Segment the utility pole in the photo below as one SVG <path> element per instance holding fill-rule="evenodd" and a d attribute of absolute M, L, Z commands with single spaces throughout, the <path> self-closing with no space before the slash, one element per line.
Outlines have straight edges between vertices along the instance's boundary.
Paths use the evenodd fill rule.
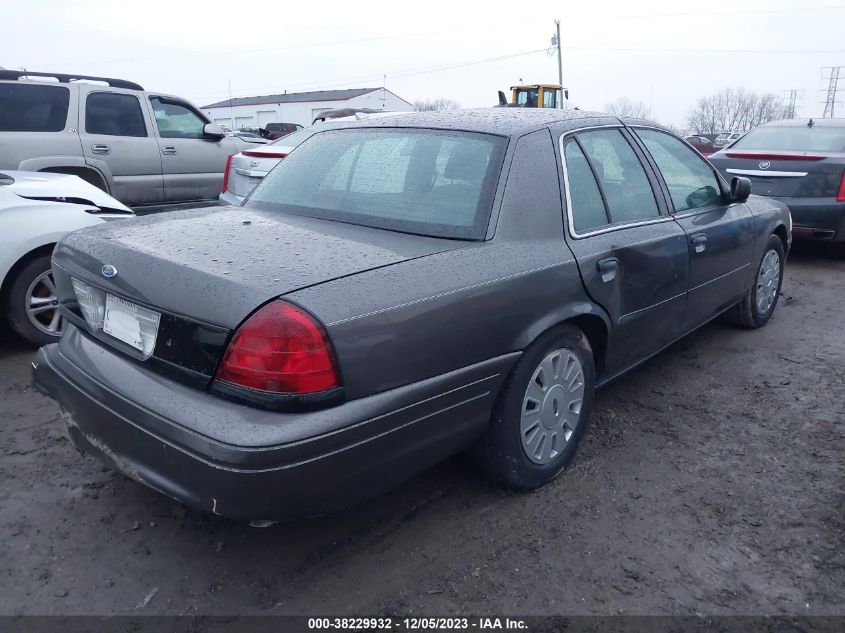
<path fill-rule="evenodd" d="M 232 80 L 228 79 L 228 86 L 229 102 L 230 116 L 231 130 L 235 130 L 235 124 L 233 112 L 232 94 L 231 89 L 231 81 Z"/>
<path fill-rule="evenodd" d="M 557 57 L 558 65 L 559 83 L 561 87 L 560 100 L 559 98 L 558 108 L 563 109 L 563 98 L 564 90 L 563 85 L 562 62 L 562 54 L 560 28 L 560 20 L 555 20 L 556 26 L 556 37 Z"/>
<path fill-rule="evenodd" d="M 792 89 L 785 91 L 784 100 L 784 118 L 791 119 L 797 117 L 797 101 L 802 91 Z"/>
<path fill-rule="evenodd" d="M 824 78 L 824 71 L 829 69 L 830 73 L 828 78 L 829 82 L 826 99 L 824 102 L 824 106 L 823 118 L 834 118 L 835 114 L 836 94 L 838 90 L 838 83 L 840 76 L 840 72 L 843 66 L 835 66 L 822 68 L 822 77 Z"/>

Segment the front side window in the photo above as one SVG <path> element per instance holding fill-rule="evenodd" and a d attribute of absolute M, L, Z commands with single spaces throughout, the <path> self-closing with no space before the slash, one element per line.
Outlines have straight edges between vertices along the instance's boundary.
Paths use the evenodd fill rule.
<path fill-rule="evenodd" d="M 516 102 L 518 106 L 527 107 L 537 107 L 538 97 L 538 89 L 522 89 L 517 91 L 517 100 Z"/>
<path fill-rule="evenodd" d="M 100 92 L 88 94 L 85 107 L 85 131 L 91 134 L 138 137 L 147 137 L 146 127 L 138 98 L 132 95 L 116 93 Z"/>
<path fill-rule="evenodd" d="M 659 211 L 652 188 L 644 169 L 632 147 L 619 129 L 607 129 L 579 133 L 577 137 L 595 172 L 605 198 L 611 223 L 626 223 L 658 217 Z"/>
<path fill-rule="evenodd" d="M 0 131 L 25 132 L 56 132 L 64 130 L 68 115 L 69 91 L 66 87 L 34 85 L 16 82 L 0 83 Z"/>
<path fill-rule="evenodd" d="M 475 133 L 403 128 L 385 129 L 360 128 L 331 130 L 319 133 L 302 143 L 258 185 L 247 202 L 248 206 L 418 234 L 467 239 L 484 239 L 506 142 L 502 137 Z"/>
<path fill-rule="evenodd" d="M 197 113 L 187 106 L 170 100 L 151 96 L 150 100 L 152 105 L 159 134 L 163 138 L 176 138 L 199 139 L 204 138 L 203 129 L 206 123 Z"/>
<path fill-rule="evenodd" d="M 717 178 L 708 163 L 695 152 L 679 140 L 668 134 L 653 130 L 639 129 L 635 131 L 653 158 L 666 183 L 676 212 L 705 207 L 717 204 L 721 201 L 721 190 Z"/>

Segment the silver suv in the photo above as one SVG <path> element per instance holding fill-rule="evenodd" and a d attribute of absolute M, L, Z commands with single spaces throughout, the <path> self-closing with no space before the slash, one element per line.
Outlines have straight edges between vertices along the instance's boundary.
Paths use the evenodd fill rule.
<path fill-rule="evenodd" d="M 76 175 L 102 189 L 128 206 L 139 206 L 216 199 L 220 192 L 227 157 L 254 145 L 240 138 L 226 136 L 223 129 L 213 124 L 192 104 L 180 98 L 144 90 L 139 84 L 123 80 L 76 75 L 0 70 L 0 169 L 56 172 Z"/>

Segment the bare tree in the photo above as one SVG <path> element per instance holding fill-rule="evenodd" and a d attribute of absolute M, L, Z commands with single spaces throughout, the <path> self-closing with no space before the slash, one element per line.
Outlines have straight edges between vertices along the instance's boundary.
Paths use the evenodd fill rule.
<path fill-rule="evenodd" d="M 413 105 L 415 111 L 429 111 L 452 110 L 460 109 L 460 103 L 448 98 L 441 97 L 431 100 L 416 100 Z"/>
<path fill-rule="evenodd" d="M 651 112 L 649 107 L 642 101 L 634 102 L 626 97 L 621 97 L 606 105 L 605 108 L 609 113 L 618 116 L 629 117 L 641 119 L 647 119 L 651 118 Z"/>
<path fill-rule="evenodd" d="M 773 93 L 758 94 L 741 88 L 726 88 L 713 95 L 700 98 L 694 107 L 688 112 L 687 121 L 689 127 L 700 133 L 717 134 L 726 131 L 735 131 L 744 132 L 763 123 L 780 118 L 783 113 L 781 99 Z"/>

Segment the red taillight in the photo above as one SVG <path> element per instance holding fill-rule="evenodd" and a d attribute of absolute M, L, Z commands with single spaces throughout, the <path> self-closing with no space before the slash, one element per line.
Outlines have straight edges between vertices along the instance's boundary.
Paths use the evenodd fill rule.
<path fill-rule="evenodd" d="M 287 152 L 267 152 L 259 151 L 248 150 L 241 152 L 243 156 L 262 158 L 277 158 L 281 159 L 287 156 Z"/>
<path fill-rule="evenodd" d="M 838 193 L 837 198 L 837 202 L 845 202 L 845 173 L 844 171 L 841 179 Z"/>
<path fill-rule="evenodd" d="M 226 192 L 228 188 L 229 174 L 232 161 L 234 155 L 229 155 L 226 162 L 223 181 L 222 184 L 221 192 Z"/>
<path fill-rule="evenodd" d="M 759 160 L 780 160 L 803 161 L 820 161 L 826 158 L 823 156 L 818 156 L 802 154 L 757 153 L 725 152 L 725 156 L 732 158 Z"/>
<path fill-rule="evenodd" d="M 295 306 L 279 300 L 264 305 L 245 321 L 235 332 L 216 374 L 216 380 L 260 391 L 284 394 L 304 394 L 325 391 L 338 386 L 338 378 L 333 355 L 324 329 L 313 317 Z"/>

